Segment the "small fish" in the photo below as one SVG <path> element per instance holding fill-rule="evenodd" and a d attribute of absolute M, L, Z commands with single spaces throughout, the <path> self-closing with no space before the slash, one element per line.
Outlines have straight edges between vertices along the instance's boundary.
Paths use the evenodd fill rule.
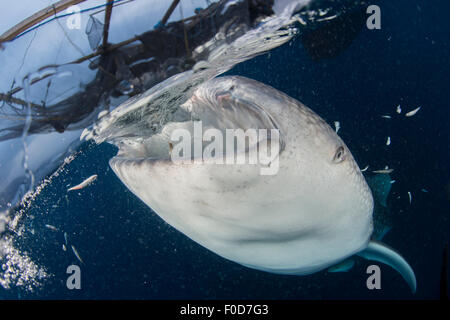
<path fill-rule="evenodd" d="M 421 189 L 422 192 L 428 193 L 429 192 L 425 189 Z"/>
<path fill-rule="evenodd" d="M 391 184 L 395 183 L 397 181 L 395 180 L 391 180 L 390 183 Z"/>
<path fill-rule="evenodd" d="M 298 15 L 297 19 L 300 24 L 305 25 L 306 25 L 306 22 L 299 16 Z"/>
<path fill-rule="evenodd" d="M 369 167 L 369 165 L 368 165 L 363 169 L 360 171 L 363 172 L 367 171 L 367 170 Z"/>
<path fill-rule="evenodd" d="M 64 232 L 64 234 L 65 244 L 68 245 L 68 236 L 66 232 Z"/>
<path fill-rule="evenodd" d="M 411 205 L 412 199 L 412 197 L 411 192 L 408 191 L 409 201 Z"/>
<path fill-rule="evenodd" d="M 374 173 L 385 174 L 389 174 L 395 170 L 392 169 L 381 169 L 383 170 L 379 170 L 371 171 Z"/>
<path fill-rule="evenodd" d="M 323 16 L 327 14 L 328 12 L 328 10 L 325 10 L 319 9 L 319 16 Z"/>
<path fill-rule="evenodd" d="M 320 19 L 315 20 L 319 22 L 322 21 L 331 20 L 337 17 L 337 15 L 332 15 L 334 16 L 327 17 Z"/>
<path fill-rule="evenodd" d="M 340 122 L 338 121 L 336 121 L 334 122 L 335 128 L 336 133 L 338 133 L 338 132 L 340 128 Z"/>
<path fill-rule="evenodd" d="M 421 108 L 422 107 L 419 107 L 411 111 L 410 111 L 404 115 L 407 117 L 410 117 L 415 115 Z"/>
<path fill-rule="evenodd" d="M 388 137 L 386 143 L 386 144 L 388 147 L 391 143 L 391 139 L 392 138 Z"/>
<path fill-rule="evenodd" d="M 66 244 L 62 244 L 62 247 L 63 251 L 66 251 L 67 249 L 65 245 Z"/>
<path fill-rule="evenodd" d="M 380 117 L 387 119 L 391 119 L 391 116 L 387 115 L 383 115 Z"/>
<path fill-rule="evenodd" d="M 104 110 L 100 112 L 99 111 L 98 118 L 99 119 L 108 114 L 109 112 L 108 110 Z"/>
<path fill-rule="evenodd" d="M 68 189 L 68 191 L 83 189 L 85 187 L 89 185 L 94 181 L 97 179 L 97 175 L 95 174 L 86 179 L 84 181 L 77 185 Z"/>
<path fill-rule="evenodd" d="M 71 246 L 72 250 L 74 254 L 81 263 L 84 263 L 75 247 L 72 245 Z"/>
<path fill-rule="evenodd" d="M 52 225 L 47 224 L 44 226 L 53 231 L 58 231 L 58 229 Z"/>
<path fill-rule="evenodd" d="M 396 112 L 399 114 L 401 114 L 402 110 L 401 111 L 401 107 L 399 104 L 396 109 Z"/>

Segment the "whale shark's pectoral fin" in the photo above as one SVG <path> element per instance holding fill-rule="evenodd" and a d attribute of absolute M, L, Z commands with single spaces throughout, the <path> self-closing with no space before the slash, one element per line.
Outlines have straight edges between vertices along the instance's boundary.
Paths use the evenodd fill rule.
<path fill-rule="evenodd" d="M 390 266 L 401 274 L 410 287 L 413 293 L 415 293 L 417 284 L 416 283 L 416 278 L 414 272 L 411 267 L 405 259 L 398 253 L 394 250 L 388 247 L 383 243 L 374 241 L 370 241 L 366 249 L 357 254 L 365 259 L 377 261 L 381 262 Z"/>
<path fill-rule="evenodd" d="M 354 257 L 350 257 L 339 263 L 327 269 L 327 272 L 333 273 L 340 272 L 347 272 L 352 269 L 355 263 L 355 261 Z"/>

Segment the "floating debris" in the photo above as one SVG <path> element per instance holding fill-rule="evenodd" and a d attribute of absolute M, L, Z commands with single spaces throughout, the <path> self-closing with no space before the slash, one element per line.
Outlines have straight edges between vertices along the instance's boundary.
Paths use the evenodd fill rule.
<path fill-rule="evenodd" d="M 391 169 L 381 169 L 383 170 L 378 170 L 372 171 L 373 173 L 384 174 L 389 174 L 393 172 L 395 170 Z"/>
<path fill-rule="evenodd" d="M 72 245 L 71 246 L 72 250 L 74 254 L 81 263 L 84 263 L 75 247 Z"/>
<path fill-rule="evenodd" d="M 117 90 L 122 93 L 122 94 L 127 95 L 131 94 L 134 90 L 134 86 L 130 81 L 126 80 L 122 80 L 116 87 L 116 91 Z"/>
<path fill-rule="evenodd" d="M 390 183 L 392 184 L 396 182 L 396 180 L 391 180 Z"/>
<path fill-rule="evenodd" d="M 399 104 L 396 109 L 396 112 L 399 114 L 401 114 L 402 110 L 401 111 L 401 107 Z"/>
<path fill-rule="evenodd" d="M 363 169 L 360 171 L 363 172 L 367 171 L 367 170 L 369 167 L 369 165 L 368 165 Z"/>
<path fill-rule="evenodd" d="M 409 201 L 411 205 L 412 202 L 412 197 L 411 192 L 408 191 Z"/>
<path fill-rule="evenodd" d="M 415 115 L 421 108 L 422 107 L 419 107 L 411 111 L 410 111 L 404 115 L 407 117 L 410 117 Z"/>
<path fill-rule="evenodd" d="M 387 119 L 391 119 L 391 116 L 387 115 L 383 115 L 380 117 Z"/>
<path fill-rule="evenodd" d="M 340 128 L 340 122 L 338 121 L 336 121 L 334 122 L 335 128 L 336 133 L 338 133 L 338 132 Z"/>
<path fill-rule="evenodd" d="M 429 192 L 425 189 L 421 189 L 422 192 L 428 193 Z"/>
<path fill-rule="evenodd" d="M 64 232 L 64 234 L 65 244 L 68 245 L 68 236 L 66 232 Z"/>
<path fill-rule="evenodd" d="M 389 146 L 391 143 L 391 138 L 389 137 L 387 137 L 386 145 Z"/>
<path fill-rule="evenodd" d="M 54 231 L 59 231 L 55 226 L 47 224 L 45 224 L 45 228 L 46 227 L 51 230 Z"/>
<path fill-rule="evenodd" d="M 84 188 L 89 185 L 94 181 L 97 179 L 97 175 L 95 174 L 86 179 L 84 181 L 77 185 L 68 189 L 68 191 L 77 190 L 79 190 Z"/>

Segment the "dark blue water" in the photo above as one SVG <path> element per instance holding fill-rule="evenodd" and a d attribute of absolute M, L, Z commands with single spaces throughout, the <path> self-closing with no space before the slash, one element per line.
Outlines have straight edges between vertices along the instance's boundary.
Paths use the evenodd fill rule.
<path fill-rule="evenodd" d="M 308 56 L 299 39 L 237 66 L 227 74 L 246 76 L 268 84 L 303 102 L 330 123 L 341 121 L 340 135 L 349 147 L 361 167 L 369 164 L 371 169 L 380 169 L 387 165 L 396 169 L 391 176 L 396 180 L 388 200 L 394 227 L 383 240 L 402 254 L 415 270 L 418 284 L 417 294 L 413 295 L 400 275 L 382 264 L 382 290 L 368 290 L 366 285 L 368 261 L 358 260 L 356 266 L 346 274 L 321 272 L 308 276 L 282 276 L 252 270 L 226 260 L 201 247 L 168 225 L 125 188 L 108 166 L 108 160 L 117 153 L 115 147 L 107 144 L 97 145 L 85 143 L 76 159 L 41 192 L 22 223 L 36 230 L 35 234 L 27 233 L 17 241 L 18 246 L 26 249 L 30 257 L 54 275 L 31 293 L 18 288 L 8 290 L 0 289 L 0 296 L 4 298 L 63 298 L 100 299 L 104 298 L 187 299 L 242 299 L 434 299 L 439 297 L 439 279 L 443 245 L 449 241 L 450 221 L 450 155 L 450 113 L 448 96 L 450 75 L 449 44 L 450 21 L 445 17 L 450 8 L 448 1 L 396 1 L 379 1 L 382 15 L 382 30 L 363 29 L 347 50 L 335 58 L 314 62 Z M 75 263 L 81 267 L 81 290 L 67 290 L 66 285 L 66 267 Z M 78 192 L 66 193 L 67 185 L 74 185 L 93 174 L 98 174 L 98 179 L 93 185 Z M 423 106 L 414 117 L 408 118 L 394 111 L 399 103 L 405 112 Z M 70 250 L 70 244 L 74 244 L 85 263 L 80 263 Z M 69 250 L 65 252 L 60 248 L 64 242 L 63 232 L 68 232 Z M 56 232 L 46 228 L 45 223 L 55 226 L 62 231 Z M 384 113 L 393 116 L 390 120 L 380 118 Z M 392 141 L 390 147 L 385 144 L 388 135 Z M 408 198 L 408 190 L 412 195 L 412 204 Z"/>

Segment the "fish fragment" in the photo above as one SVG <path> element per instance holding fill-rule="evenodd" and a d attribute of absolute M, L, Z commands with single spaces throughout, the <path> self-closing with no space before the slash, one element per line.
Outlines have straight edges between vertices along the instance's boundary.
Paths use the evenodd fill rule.
<path fill-rule="evenodd" d="M 374 173 L 385 174 L 389 174 L 395 170 L 392 169 L 383 169 L 379 170 L 371 171 Z"/>
<path fill-rule="evenodd" d="M 72 244 L 71 246 L 72 250 L 74 254 L 81 263 L 84 263 L 78 252 L 74 246 Z"/>
<path fill-rule="evenodd" d="M 415 115 L 421 108 L 422 107 L 419 107 L 411 111 L 410 111 L 404 115 L 407 117 L 410 117 Z"/>
<path fill-rule="evenodd" d="M 58 231 L 58 230 L 55 226 L 47 224 L 44 226 L 53 231 Z"/>
<path fill-rule="evenodd" d="M 336 121 L 334 122 L 335 128 L 336 133 L 338 133 L 338 132 L 340 128 L 340 122 L 338 121 Z"/>
<path fill-rule="evenodd" d="M 97 175 L 95 174 L 89 177 L 79 184 L 75 186 L 68 189 L 68 191 L 77 190 L 78 190 L 82 189 L 89 185 L 94 181 L 97 179 Z"/>

